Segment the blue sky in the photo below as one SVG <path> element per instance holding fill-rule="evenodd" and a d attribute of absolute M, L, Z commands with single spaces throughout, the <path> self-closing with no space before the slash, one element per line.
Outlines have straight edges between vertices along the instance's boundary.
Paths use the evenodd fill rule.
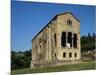
<path fill-rule="evenodd" d="M 96 15 L 95 17 L 96 11 L 95 12 L 96 8 L 95 6 L 84 5 L 86 6 L 82 5 L 65 4 L 46 3 L 30 2 L 16 1 L 12 1 L 11 6 L 11 49 L 14 50 L 21 51 L 28 50 L 32 48 L 32 44 L 31 41 L 34 36 L 51 20 L 56 14 L 64 12 L 72 12 L 73 14 L 74 15 L 80 20 L 81 36 L 83 35 L 87 35 L 89 33 L 96 33 Z"/>

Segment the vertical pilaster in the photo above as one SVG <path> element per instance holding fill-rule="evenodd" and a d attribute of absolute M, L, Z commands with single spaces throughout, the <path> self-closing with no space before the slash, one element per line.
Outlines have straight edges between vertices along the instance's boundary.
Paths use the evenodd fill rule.
<path fill-rule="evenodd" d="M 48 45 L 48 51 L 49 55 L 48 53 L 48 59 L 51 60 L 51 27 L 49 25 L 48 29 L 49 31 L 48 35 L 49 33 L 48 42 L 49 42 Z"/>
<path fill-rule="evenodd" d="M 72 34 L 72 40 L 71 38 L 72 42 L 72 48 L 74 48 L 74 43 L 73 42 L 74 38 L 74 34 Z"/>

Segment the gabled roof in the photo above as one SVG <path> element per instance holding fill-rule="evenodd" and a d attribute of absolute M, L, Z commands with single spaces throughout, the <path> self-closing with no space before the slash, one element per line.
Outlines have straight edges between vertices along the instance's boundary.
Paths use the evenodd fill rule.
<path fill-rule="evenodd" d="M 33 41 L 44 29 L 54 20 L 57 16 L 67 14 L 71 14 L 80 24 L 80 21 L 70 12 L 66 12 L 58 14 L 57 14 L 49 21 L 47 25 L 44 26 L 46 27 L 43 27 L 40 31 L 31 41 Z"/>
<path fill-rule="evenodd" d="M 57 14 L 56 16 L 67 14 L 71 14 L 78 22 L 81 22 L 77 19 L 79 18 L 77 18 L 70 12 L 65 12 L 63 13 Z"/>

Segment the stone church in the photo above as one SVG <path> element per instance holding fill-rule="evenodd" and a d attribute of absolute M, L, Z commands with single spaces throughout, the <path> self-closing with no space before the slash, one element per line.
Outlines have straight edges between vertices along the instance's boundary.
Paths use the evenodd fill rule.
<path fill-rule="evenodd" d="M 80 41 L 80 21 L 70 12 L 66 12 L 62 13 L 55 15 L 53 19 L 50 21 L 49 22 L 36 36 L 32 39 L 32 53 L 31 68 L 38 67 L 50 66 L 54 66 L 57 65 L 57 66 L 65 64 L 72 64 L 79 63 L 81 58 Z"/>

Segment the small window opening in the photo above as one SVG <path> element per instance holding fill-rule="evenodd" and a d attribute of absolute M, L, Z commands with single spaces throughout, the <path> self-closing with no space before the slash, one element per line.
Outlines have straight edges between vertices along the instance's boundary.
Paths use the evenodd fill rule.
<path fill-rule="evenodd" d="M 72 53 L 69 53 L 69 57 L 71 58 L 72 57 Z"/>
<path fill-rule="evenodd" d="M 68 25 L 72 25 L 72 21 L 69 19 L 68 18 L 67 23 Z"/>
<path fill-rule="evenodd" d="M 55 47 L 57 43 L 55 42 L 57 42 L 56 38 L 56 34 L 54 34 L 55 43 Z"/>
<path fill-rule="evenodd" d="M 64 51 L 63 55 L 64 59 L 66 57 L 66 53 Z"/>
<path fill-rule="evenodd" d="M 75 52 L 74 57 L 77 57 L 77 53 L 76 54 Z"/>
<path fill-rule="evenodd" d="M 56 57 L 56 52 L 55 54 L 55 59 Z"/>
<path fill-rule="evenodd" d="M 46 40 L 45 39 L 44 44 L 46 44 Z"/>

